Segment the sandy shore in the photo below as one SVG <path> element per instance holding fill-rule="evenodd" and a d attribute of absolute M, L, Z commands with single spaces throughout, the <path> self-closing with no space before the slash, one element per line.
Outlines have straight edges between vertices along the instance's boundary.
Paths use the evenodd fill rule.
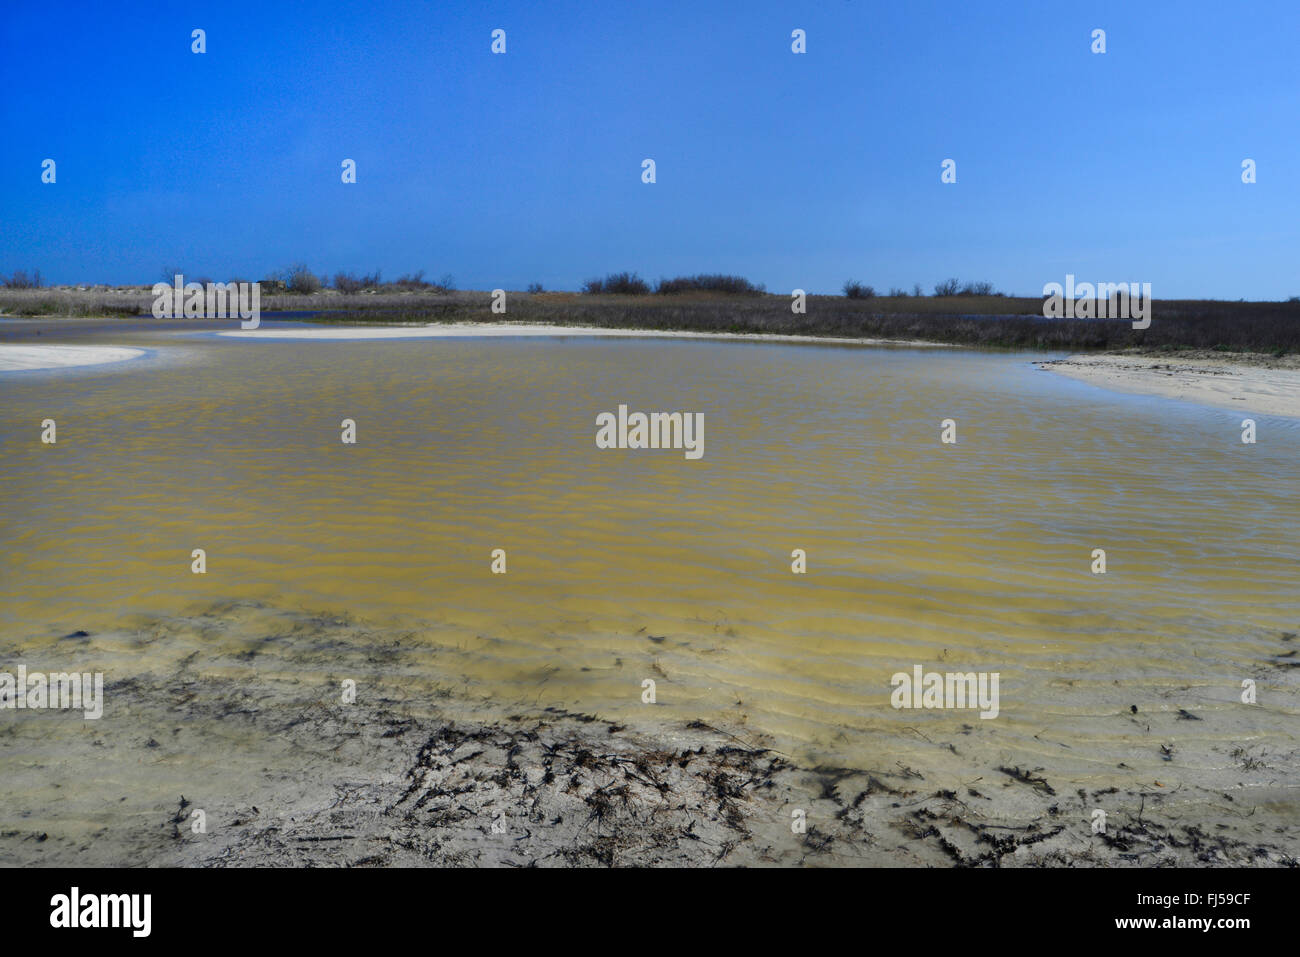
<path fill-rule="evenodd" d="M 1300 417 L 1300 359 L 1242 355 L 1228 359 L 1202 353 L 1189 356 L 1157 356 L 1125 353 L 1074 355 L 1062 360 L 1039 361 L 1038 367 L 1096 385 L 1125 392 L 1187 400 L 1213 406 L 1260 414 Z"/>
<path fill-rule="evenodd" d="M 1001 754 L 941 775 L 887 747 L 864 766 L 803 765 L 751 728 L 647 717 L 636 728 L 606 717 L 547 707 L 474 695 L 449 673 L 447 685 L 420 691 L 441 658 L 406 634 L 380 636 L 368 623 L 241 602 L 219 603 L 186 619 L 130 618 L 122 631 L 68 634 L 47 650 L 29 648 L 5 659 L 39 668 L 74 659 L 106 670 L 103 720 L 28 711 L 9 715 L 0 733 L 0 863 L 10 866 L 796 866 L 1295 866 L 1300 845 L 1294 793 L 1300 751 L 1256 748 L 1197 700 L 1194 688 L 1176 690 L 1154 710 L 1117 709 L 1109 719 L 1132 735 L 1133 754 L 1179 738 L 1158 781 L 1120 764 L 1090 786 L 1051 770 L 1049 748 L 1030 764 Z M 1297 678 L 1287 633 L 1258 669 L 1285 713 Z M 923 736 L 927 748 L 968 757 L 984 728 L 957 725 L 950 734 Z M 268 627 L 245 651 L 216 647 L 232 622 L 252 613 Z M 341 700 L 340 678 L 357 677 L 356 701 Z M 1093 811 L 1108 812 L 1105 833 L 1092 833 Z M 123 677 L 123 670 L 147 656 L 155 666 Z"/>
<path fill-rule="evenodd" d="M 323 326 L 295 328 L 267 328 L 221 331 L 218 335 L 237 338 L 334 340 L 545 336 L 581 336 L 713 339 L 867 345 L 898 345 L 911 347 L 956 348 L 952 344 L 914 340 L 873 339 L 772 334 L 721 333 L 518 323 L 433 323 L 421 325 L 384 326 Z"/>
<path fill-rule="evenodd" d="M 0 344 L 0 372 L 77 367 L 117 362 L 137 358 L 145 354 L 143 349 L 109 346 L 43 345 L 36 346 Z"/>
<path fill-rule="evenodd" d="M 879 768 L 803 767 L 731 733 L 696 722 L 647 739 L 605 719 L 562 711 L 513 716 L 496 723 L 414 720 L 396 713 L 370 715 L 360 723 L 339 708 L 304 713 L 295 732 L 312 742 L 345 734 L 370 751 L 369 767 L 255 794 L 219 820 L 220 831 L 199 836 L 183 832 L 156 847 L 154 863 L 166 866 L 900 866 L 904 867 L 1181 866 L 1295 866 L 1296 832 L 1250 825 L 1239 808 L 1226 811 L 1144 788 L 1065 791 L 1042 768 L 1000 767 L 960 788 L 932 781 L 900 763 Z M 1116 808 L 1105 833 L 1091 833 L 1090 811 L 1103 801 Z M 185 807 L 174 818 L 185 828 Z M 1239 798 L 1223 796 L 1224 809 Z"/>

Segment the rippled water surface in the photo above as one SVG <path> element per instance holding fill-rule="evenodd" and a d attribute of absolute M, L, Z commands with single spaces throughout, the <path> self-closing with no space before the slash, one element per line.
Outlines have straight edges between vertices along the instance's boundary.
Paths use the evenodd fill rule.
<path fill-rule="evenodd" d="M 4 496 L 0 511 L 0 650 L 38 660 L 73 631 L 124 635 L 107 678 L 173 661 L 181 650 L 127 639 L 147 621 L 185 618 L 234 600 L 225 630 L 205 630 L 194 642 L 260 650 L 247 665 L 263 678 L 288 665 L 293 634 L 268 634 L 263 608 L 348 617 L 378 644 L 398 639 L 417 665 L 412 687 L 450 687 L 510 704 L 556 705 L 651 726 L 698 718 L 825 763 L 893 764 L 930 739 L 980 724 L 988 760 L 1036 759 L 1082 780 L 1117 765 L 1159 768 L 1158 754 L 1133 754 L 1113 716 L 1137 702 L 1155 708 L 1166 689 L 1190 689 L 1212 721 L 1187 732 L 1295 746 L 1293 695 L 1263 718 L 1241 716 L 1239 688 L 1300 624 L 1299 421 L 1259 416 L 1259 443 L 1240 443 L 1240 413 L 1110 393 L 1033 369 L 1030 356 L 962 351 L 690 340 L 597 338 L 328 341 L 254 341 L 144 327 L 115 333 L 85 325 L 54 339 L 150 348 L 148 357 L 113 367 L 0 376 Z M 918 663 L 928 670 L 999 672 L 1002 713 L 991 723 L 966 713 L 894 711 L 889 677 Z M 635 410 L 704 412 L 705 457 L 691 462 L 681 452 L 597 450 L 594 417 L 623 403 Z M 42 419 L 57 420 L 58 445 L 40 444 Z M 940 444 L 940 422 L 957 421 L 958 444 Z M 491 574 L 490 552 L 506 549 L 508 574 Z M 1106 549 L 1108 574 L 1091 574 L 1092 549 Z M 657 681 L 657 708 L 641 703 L 643 679 Z M 791 574 L 792 549 L 807 551 L 808 574 Z M 343 418 L 357 422 L 357 445 L 339 442 Z M 207 574 L 190 573 L 192 549 L 206 549 Z"/>

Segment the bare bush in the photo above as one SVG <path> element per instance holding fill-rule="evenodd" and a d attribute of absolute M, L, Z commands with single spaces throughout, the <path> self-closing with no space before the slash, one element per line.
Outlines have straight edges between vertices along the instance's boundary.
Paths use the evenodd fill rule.
<path fill-rule="evenodd" d="M 395 280 L 393 284 L 399 288 L 405 290 L 422 290 L 431 288 L 433 284 L 429 283 L 424 280 L 424 270 L 419 270 L 414 273 L 404 275 Z"/>
<path fill-rule="evenodd" d="M 306 265 L 300 263 L 292 266 L 284 272 L 283 283 L 286 291 L 298 294 L 313 294 L 319 292 L 322 287 L 321 279 L 309 270 Z"/>
<path fill-rule="evenodd" d="M 0 284 L 11 289 L 39 289 L 43 285 L 40 270 L 34 270 L 30 277 L 25 271 L 17 270 L 7 278 L 0 278 Z"/>
<path fill-rule="evenodd" d="M 351 273 L 340 272 L 335 274 L 333 281 L 334 288 L 345 295 L 351 295 L 358 292 L 365 287 L 364 282 Z"/>
<path fill-rule="evenodd" d="M 684 276 L 671 279 L 660 279 L 655 290 L 658 294 L 668 295 L 693 292 L 712 292 L 733 295 L 762 295 L 766 288 L 761 284 L 755 284 L 740 276 L 720 274 L 699 274 L 692 276 Z"/>
<path fill-rule="evenodd" d="M 609 275 L 602 279 L 597 278 L 588 280 L 583 284 L 583 292 L 589 294 L 606 294 L 645 295 L 650 292 L 650 286 L 635 273 L 624 272 Z"/>

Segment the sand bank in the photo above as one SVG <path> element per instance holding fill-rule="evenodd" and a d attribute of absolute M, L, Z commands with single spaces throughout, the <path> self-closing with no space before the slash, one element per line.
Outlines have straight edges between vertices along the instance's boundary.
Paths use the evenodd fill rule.
<path fill-rule="evenodd" d="M 1171 357 L 1125 354 L 1087 354 L 1038 362 L 1038 367 L 1100 386 L 1126 392 L 1180 399 L 1251 413 L 1300 417 L 1300 362 L 1293 357 L 1278 359 L 1260 356 L 1235 356 L 1231 359 L 1204 357 Z"/>
<path fill-rule="evenodd" d="M 118 362 L 139 357 L 145 354 L 143 349 L 105 346 L 41 345 L 37 346 L 0 344 L 0 372 L 63 368 Z"/>
<path fill-rule="evenodd" d="M 788 342 L 803 342 L 872 345 L 902 345 L 913 347 L 953 348 L 951 344 L 925 341 L 808 336 L 800 335 L 723 333 L 516 323 L 433 323 L 424 325 L 380 326 L 307 326 L 291 328 L 265 328 L 223 331 L 217 335 L 240 338 L 341 340 L 376 339 L 553 336 L 586 336 L 721 339 Z"/>

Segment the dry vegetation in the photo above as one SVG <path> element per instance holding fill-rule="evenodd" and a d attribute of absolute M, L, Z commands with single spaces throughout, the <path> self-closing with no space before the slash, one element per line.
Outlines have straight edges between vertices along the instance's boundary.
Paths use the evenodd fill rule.
<path fill-rule="evenodd" d="M 293 312 L 313 321 L 348 323 L 401 323 L 503 321 L 635 329 L 923 340 L 988 347 L 1063 350 L 1200 350 L 1284 355 L 1300 353 L 1300 302 L 1155 301 L 1150 328 L 1136 331 L 1127 320 L 1043 319 L 1041 299 L 993 295 L 808 296 L 806 315 L 792 314 L 790 296 L 764 294 L 753 287 L 746 292 L 700 291 L 697 277 L 659 282 L 670 287 L 661 294 L 631 294 L 544 292 L 510 292 L 505 316 L 490 312 L 491 293 L 450 290 L 450 276 L 439 283 L 427 283 L 419 275 L 347 292 L 321 287 L 310 293 L 293 293 L 285 285 L 262 283 L 261 307 L 264 313 Z M 0 316 L 149 317 L 152 300 L 150 286 L 117 287 L 96 286 L 0 290 Z"/>

